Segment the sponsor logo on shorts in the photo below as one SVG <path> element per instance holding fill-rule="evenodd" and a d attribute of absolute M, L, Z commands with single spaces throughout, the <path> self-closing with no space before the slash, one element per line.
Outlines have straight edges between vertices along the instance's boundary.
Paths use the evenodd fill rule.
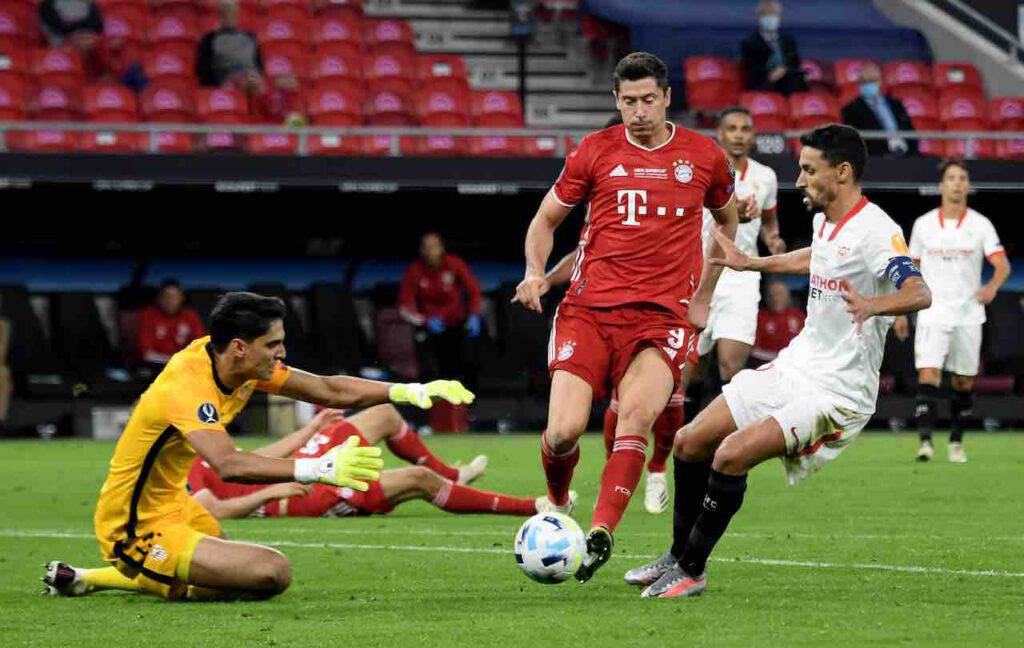
<path fill-rule="evenodd" d="M 573 356 L 576 344 L 576 341 L 565 341 L 559 348 L 557 354 L 557 361 L 563 361 L 567 360 Z"/>
<path fill-rule="evenodd" d="M 149 553 L 149 557 L 154 561 L 158 562 L 162 562 L 166 560 L 168 556 L 167 551 L 160 545 L 154 545 Z"/>

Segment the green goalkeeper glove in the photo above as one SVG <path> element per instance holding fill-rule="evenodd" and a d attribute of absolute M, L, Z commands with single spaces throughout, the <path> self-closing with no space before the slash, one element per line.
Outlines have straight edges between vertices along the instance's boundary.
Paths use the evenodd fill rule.
<path fill-rule="evenodd" d="M 389 390 L 389 398 L 392 402 L 401 404 L 406 403 L 412 404 L 422 409 L 429 409 L 433 404 L 433 399 L 440 398 L 456 405 L 469 404 L 474 401 L 475 395 L 464 387 L 460 382 L 451 380 L 436 380 L 425 384 L 413 383 L 392 385 Z"/>
<path fill-rule="evenodd" d="M 295 480 L 303 483 L 318 482 L 330 485 L 345 487 L 364 492 L 368 490 L 370 481 L 375 481 L 379 479 L 383 461 L 380 457 L 382 453 L 380 447 L 360 446 L 358 436 L 350 436 L 342 444 L 332 448 L 319 458 L 303 459 L 295 459 Z"/>

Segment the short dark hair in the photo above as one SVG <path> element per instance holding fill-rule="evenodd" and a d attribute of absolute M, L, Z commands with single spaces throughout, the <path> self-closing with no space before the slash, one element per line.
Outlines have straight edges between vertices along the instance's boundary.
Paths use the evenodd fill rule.
<path fill-rule="evenodd" d="M 960 167 L 969 177 L 969 170 L 966 163 L 963 159 L 955 158 L 949 158 L 951 159 L 946 159 L 941 162 L 938 168 L 940 181 L 944 179 L 945 175 L 949 168 L 954 167 Z"/>
<path fill-rule="evenodd" d="M 655 55 L 645 52 L 633 52 L 622 58 L 617 64 L 613 74 L 614 88 L 617 93 L 622 81 L 636 81 L 647 78 L 654 78 L 659 88 L 666 91 L 668 87 L 668 72 L 665 63 Z"/>
<path fill-rule="evenodd" d="M 286 312 L 285 303 L 280 298 L 260 295 L 248 292 L 228 292 L 219 297 L 210 314 L 210 329 L 211 341 L 216 351 L 223 352 L 233 339 L 252 340 L 267 333 L 274 320 L 284 320 Z"/>
<path fill-rule="evenodd" d="M 854 179 L 858 181 L 863 177 L 868 157 L 865 142 L 856 129 L 845 125 L 829 124 L 803 134 L 800 138 L 800 142 L 803 146 L 807 146 L 820 150 L 831 166 L 835 167 L 844 162 L 849 163 L 853 169 Z"/>
<path fill-rule="evenodd" d="M 173 278 L 165 278 L 160 284 L 158 289 L 159 293 L 168 288 L 175 288 L 182 289 L 182 285 L 177 279 Z"/>
<path fill-rule="evenodd" d="M 727 116 L 734 114 L 741 114 L 745 115 L 753 120 L 751 113 L 746 107 L 740 106 L 731 106 L 723 109 L 716 115 L 716 127 L 720 127 Z"/>

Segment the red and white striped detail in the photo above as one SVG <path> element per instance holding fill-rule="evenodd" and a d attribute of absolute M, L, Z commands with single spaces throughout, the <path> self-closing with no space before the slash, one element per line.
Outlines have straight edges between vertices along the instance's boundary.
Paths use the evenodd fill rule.
<path fill-rule="evenodd" d="M 682 394 L 677 392 L 672 394 L 665 408 L 672 407 L 683 407 L 685 402 L 685 396 Z"/>
<path fill-rule="evenodd" d="M 555 458 L 566 457 L 578 451 L 578 442 L 573 444 L 569 449 L 562 453 L 558 453 L 554 448 L 552 448 L 547 440 L 545 435 L 541 434 L 541 443 L 542 453 L 549 458 Z"/>
<path fill-rule="evenodd" d="M 630 451 L 637 452 L 646 458 L 647 451 L 647 444 L 646 440 L 639 437 L 625 437 L 621 438 L 617 438 L 612 447 L 612 452 L 628 452 Z"/>

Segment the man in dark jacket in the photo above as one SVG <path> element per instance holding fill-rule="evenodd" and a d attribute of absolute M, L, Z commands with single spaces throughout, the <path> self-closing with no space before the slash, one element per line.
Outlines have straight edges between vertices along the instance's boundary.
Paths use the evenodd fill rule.
<path fill-rule="evenodd" d="M 842 118 L 844 123 L 859 130 L 874 131 L 911 131 L 915 129 L 901 101 L 892 96 L 883 95 L 881 91 L 881 75 L 877 66 L 872 64 L 864 67 L 861 72 L 860 96 L 842 108 Z M 868 152 L 873 156 L 898 156 L 917 155 L 917 141 L 891 136 L 888 140 L 872 139 L 866 140 Z"/>
<path fill-rule="evenodd" d="M 758 31 L 745 38 L 741 44 L 741 56 L 747 82 L 747 89 L 779 92 L 786 95 L 807 90 L 807 85 L 800 67 L 800 59 L 795 40 L 789 35 L 780 34 L 779 29 L 781 22 L 781 5 L 773 0 L 764 0 L 758 5 L 757 12 Z"/>

